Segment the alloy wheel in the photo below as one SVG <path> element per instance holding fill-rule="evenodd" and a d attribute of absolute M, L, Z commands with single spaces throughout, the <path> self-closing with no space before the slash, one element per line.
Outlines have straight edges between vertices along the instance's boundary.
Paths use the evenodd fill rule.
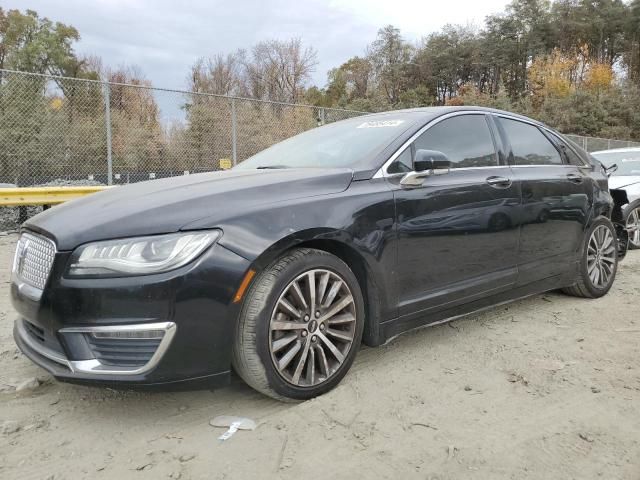
<path fill-rule="evenodd" d="M 318 385 L 326 381 L 336 373 L 345 360 L 353 344 L 356 330 L 356 307 L 353 296 L 345 280 L 335 272 L 323 269 L 312 269 L 298 276 L 288 284 L 279 298 L 271 315 L 270 326 L 269 344 L 272 360 L 278 372 L 287 382 L 300 387 L 310 387 Z"/>
<path fill-rule="evenodd" d="M 606 225 L 600 225 L 595 228 L 590 237 L 588 245 L 587 260 L 587 271 L 590 279 L 594 287 L 601 289 L 606 288 L 615 270 L 616 258 L 615 243 L 612 231 Z"/>
<path fill-rule="evenodd" d="M 629 236 L 629 240 L 635 248 L 640 248 L 640 206 L 632 210 L 627 217 L 626 226 Z"/>

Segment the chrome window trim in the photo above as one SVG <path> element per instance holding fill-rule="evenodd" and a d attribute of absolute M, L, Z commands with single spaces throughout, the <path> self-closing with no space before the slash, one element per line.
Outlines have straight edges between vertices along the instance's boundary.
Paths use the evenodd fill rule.
<path fill-rule="evenodd" d="M 557 134 L 547 127 L 532 120 L 502 113 L 497 113 L 478 110 L 466 110 L 464 111 L 452 112 L 441 116 L 434 119 L 425 125 L 413 135 L 400 147 L 391 156 L 376 172 L 372 178 L 394 178 L 403 176 L 408 172 L 400 172 L 391 174 L 387 172 L 388 167 L 421 135 L 427 130 L 440 122 L 450 118 L 462 115 L 490 115 L 496 117 L 517 121 L 527 124 L 539 129 L 542 129 L 557 137 Z M 560 152 L 558 152 L 563 160 L 563 164 L 544 164 L 538 165 L 534 164 L 522 165 L 501 165 L 478 167 L 470 167 L 452 168 L 451 171 L 459 171 L 483 169 L 508 168 L 560 167 L 563 168 L 577 168 L 590 167 L 586 164 L 579 166 L 565 163 Z M 495 137 L 493 140 L 495 146 Z"/>
<path fill-rule="evenodd" d="M 544 128 L 544 126 L 532 120 L 527 119 L 503 113 L 494 113 L 491 115 L 493 115 L 500 118 L 504 118 L 517 121 L 528 124 L 534 126 L 538 128 Z"/>
<path fill-rule="evenodd" d="M 166 322 L 142 324 L 107 326 L 71 327 L 60 329 L 59 333 L 82 333 L 136 331 L 164 330 L 165 334 L 152 357 L 144 366 L 132 368 L 115 368 L 111 366 L 106 366 L 97 359 L 92 359 L 77 361 L 68 359 L 33 341 L 23 325 L 24 320 L 17 320 L 17 327 L 20 337 L 32 350 L 46 358 L 66 366 L 74 373 L 101 375 L 137 375 L 146 373 L 155 367 L 160 361 L 168 349 L 175 335 L 177 328 L 175 322 Z"/>
<path fill-rule="evenodd" d="M 466 110 L 448 113 L 433 119 L 425 125 L 413 135 L 394 152 L 391 156 L 376 172 L 372 178 L 392 178 L 405 175 L 407 172 L 395 173 L 391 174 L 387 172 L 388 166 L 392 164 L 404 151 L 408 147 L 421 135 L 427 130 L 440 122 L 453 117 L 464 115 L 482 115 L 486 116 L 491 114 L 490 112 L 478 110 Z M 508 167 L 508 165 L 494 165 L 496 166 L 478 167 L 472 167 L 452 168 L 451 171 L 492 168 L 501 168 Z M 495 140 L 492 136 L 492 141 L 496 149 Z M 490 131 L 491 133 L 491 127 L 487 125 Z"/>
<path fill-rule="evenodd" d="M 570 164 L 566 164 L 562 163 L 564 164 L 538 164 L 516 165 L 511 165 L 510 167 L 514 169 L 517 168 L 541 168 L 539 167 L 546 168 L 583 168 L 580 166 Z"/>

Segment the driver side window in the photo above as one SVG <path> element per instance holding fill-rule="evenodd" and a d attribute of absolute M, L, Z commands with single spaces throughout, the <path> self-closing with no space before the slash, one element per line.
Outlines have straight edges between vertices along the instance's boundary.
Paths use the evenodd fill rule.
<path fill-rule="evenodd" d="M 451 168 L 498 166 L 498 158 L 492 135 L 484 114 L 465 114 L 443 120 L 429 128 L 414 141 L 413 145 L 416 150 L 421 149 L 440 151 L 445 154 L 451 163 Z M 387 173 L 392 174 L 409 172 L 413 170 L 413 162 L 410 146 L 387 168 Z"/>

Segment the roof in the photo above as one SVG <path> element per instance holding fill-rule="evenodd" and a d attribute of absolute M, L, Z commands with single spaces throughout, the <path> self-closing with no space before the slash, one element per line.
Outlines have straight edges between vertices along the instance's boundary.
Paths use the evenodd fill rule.
<path fill-rule="evenodd" d="M 374 116 L 405 115 L 418 115 L 420 120 L 427 120 L 441 116 L 449 113 L 469 111 L 479 111 L 496 114 L 503 114 L 522 119 L 541 125 L 543 124 L 540 122 L 525 116 L 511 112 L 486 107 L 472 106 L 438 106 L 434 107 L 422 107 L 396 110 L 374 113 L 366 115 L 368 117 Z"/>

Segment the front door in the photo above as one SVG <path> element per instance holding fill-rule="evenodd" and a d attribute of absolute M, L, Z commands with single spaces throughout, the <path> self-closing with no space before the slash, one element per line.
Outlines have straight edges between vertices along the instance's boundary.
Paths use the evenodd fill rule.
<path fill-rule="evenodd" d="M 519 187 L 513 180 L 510 166 L 501 165 L 489 119 L 483 114 L 465 114 L 449 117 L 429 127 L 388 169 L 389 177 L 395 195 L 398 244 L 399 317 L 420 312 L 426 314 L 456 306 L 510 288 L 517 278 L 518 222 L 515 216 L 521 201 Z M 417 149 L 435 150 L 444 153 L 452 163 L 449 173 L 427 177 L 421 186 L 410 188 L 401 186 L 402 172 L 412 168 L 410 160 Z"/>

